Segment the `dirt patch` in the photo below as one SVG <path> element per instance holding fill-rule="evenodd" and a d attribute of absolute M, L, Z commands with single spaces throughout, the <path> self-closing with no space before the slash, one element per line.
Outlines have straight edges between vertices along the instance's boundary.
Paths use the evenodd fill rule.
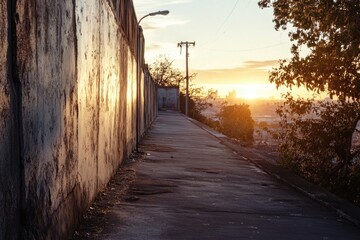
<path fill-rule="evenodd" d="M 72 240 L 89 239 L 96 239 L 106 226 L 105 215 L 110 211 L 113 206 L 126 202 L 128 197 L 127 194 L 131 185 L 135 181 L 136 173 L 134 167 L 135 162 L 141 161 L 144 157 L 143 155 L 132 155 L 129 161 L 120 167 L 117 172 L 110 181 L 105 189 L 99 193 L 94 202 L 87 212 L 84 216 L 81 224 L 78 230 L 73 234 Z"/>
<path fill-rule="evenodd" d="M 175 188 L 178 186 L 175 184 L 168 181 L 170 180 L 162 181 L 157 181 L 141 180 L 143 181 L 138 181 L 134 184 L 132 184 L 128 193 L 130 196 L 145 195 L 154 195 L 158 194 L 171 193 L 173 192 L 173 188 Z"/>
<path fill-rule="evenodd" d="M 161 152 L 173 152 L 177 151 L 173 148 L 165 146 L 153 144 L 144 144 L 146 145 L 141 145 L 141 149 L 144 151 L 148 151 Z"/>

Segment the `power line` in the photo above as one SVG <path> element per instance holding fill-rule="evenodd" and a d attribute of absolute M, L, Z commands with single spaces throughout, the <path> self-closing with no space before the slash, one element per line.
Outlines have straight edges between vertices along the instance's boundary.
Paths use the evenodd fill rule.
<path fill-rule="evenodd" d="M 239 2 L 239 0 L 237 0 L 232 9 L 226 18 L 220 26 L 218 30 L 217 29 L 216 34 L 218 33 L 227 22 L 232 15 L 234 11 L 235 10 L 237 5 Z"/>
<path fill-rule="evenodd" d="M 223 34 L 228 33 L 226 32 L 230 29 L 228 28 L 233 28 L 233 25 L 230 24 L 229 23 L 223 31 Z M 246 11 L 247 7 L 248 8 L 251 1 L 252 0 L 249 0 L 246 5 L 242 7 L 242 11 Z"/>
<path fill-rule="evenodd" d="M 239 2 L 239 0 L 237 0 L 235 4 L 233 6 L 231 10 L 220 26 L 217 30 L 214 35 L 215 36 L 213 40 L 211 41 L 213 42 L 217 40 L 220 36 L 218 33 L 220 32 L 220 31 L 224 26 L 232 15 L 236 8 Z M 209 40 L 205 42 L 203 46 L 204 46 L 210 43 L 211 39 L 207 39 Z"/>

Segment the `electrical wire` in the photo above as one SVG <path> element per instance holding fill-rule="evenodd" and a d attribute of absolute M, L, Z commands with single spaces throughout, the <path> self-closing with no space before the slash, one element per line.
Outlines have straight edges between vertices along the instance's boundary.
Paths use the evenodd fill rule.
<path fill-rule="evenodd" d="M 220 26 L 217 30 L 214 35 L 215 35 L 215 38 L 211 41 L 214 42 L 222 35 L 219 35 L 219 33 L 224 26 L 230 18 L 234 12 L 240 0 L 237 0 L 233 6 L 231 10 Z M 203 44 L 203 46 L 204 46 L 210 43 L 211 39 L 208 40 L 208 41 Z"/>
<path fill-rule="evenodd" d="M 240 0 L 237 0 L 232 9 L 228 15 L 220 26 L 218 30 L 217 30 L 215 34 L 218 34 L 223 27 L 227 22 L 232 15 L 235 10 L 237 5 L 238 5 L 239 1 Z"/>

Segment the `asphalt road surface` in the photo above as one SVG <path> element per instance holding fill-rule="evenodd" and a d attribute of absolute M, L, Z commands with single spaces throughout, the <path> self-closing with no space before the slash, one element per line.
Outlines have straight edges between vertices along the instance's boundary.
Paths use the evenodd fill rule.
<path fill-rule="evenodd" d="M 153 127 L 143 141 L 140 147 L 145 154 L 143 159 L 132 165 L 136 176 L 123 200 L 111 206 L 102 217 L 102 223 L 97 232 L 87 237 L 98 239 L 249 239 L 316 239 L 320 240 L 337 239 L 360 239 L 360 229 L 354 225 L 318 203 L 266 173 L 223 144 L 213 135 L 199 127 L 182 115 L 177 113 L 163 112 L 159 116 Z M 85 235 L 80 235 L 86 240 Z"/>

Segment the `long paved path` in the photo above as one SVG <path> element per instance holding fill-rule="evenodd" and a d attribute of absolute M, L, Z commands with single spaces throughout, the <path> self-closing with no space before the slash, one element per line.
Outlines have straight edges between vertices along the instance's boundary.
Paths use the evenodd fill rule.
<path fill-rule="evenodd" d="M 140 147 L 146 154 L 146 158 L 135 164 L 137 179 L 131 187 L 127 197 L 130 201 L 115 205 L 105 217 L 107 225 L 99 234 L 97 239 L 233 239 L 317 239 L 321 240 L 330 239 L 360 239 L 360 229 L 338 216 L 321 205 L 268 175 L 220 143 L 218 139 L 193 123 L 182 115 L 175 113 L 161 113 L 156 122 Z"/>

